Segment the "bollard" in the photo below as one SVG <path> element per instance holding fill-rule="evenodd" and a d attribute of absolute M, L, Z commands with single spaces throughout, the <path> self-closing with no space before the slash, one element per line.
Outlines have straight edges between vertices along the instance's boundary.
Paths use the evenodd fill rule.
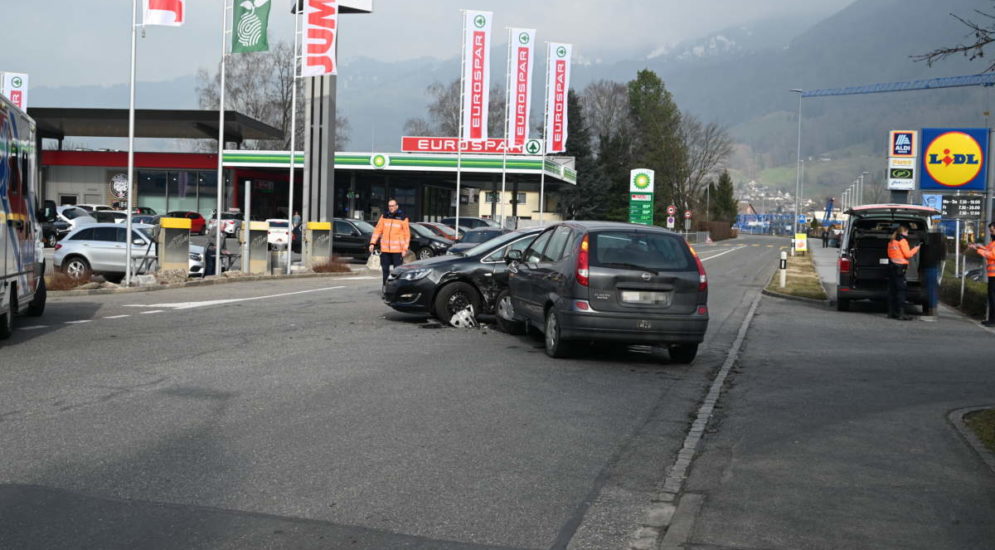
<path fill-rule="evenodd" d="M 780 276 L 780 288 L 784 288 L 786 285 L 787 254 L 786 251 L 781 251 L 780 256 L 779 274 Z"/>
<path fill-rule="evenodd" d="M 331 261 L 333 256 L 332 251 L 332 222 L 309 221 L 307 225 L 307 240 L 308 246 L 305 254 L 306 262 L 312 269 L 316 266 L 322 265 Z"/>
<path fill-rule="evenodd" d="M 242 228 L 242 242 L 246 243 L 243 255 L 243 272 L 254 274 L 265 274 L 269 273 L 268 234 L 269 223 L 251 220 L 248 225 Z"/>

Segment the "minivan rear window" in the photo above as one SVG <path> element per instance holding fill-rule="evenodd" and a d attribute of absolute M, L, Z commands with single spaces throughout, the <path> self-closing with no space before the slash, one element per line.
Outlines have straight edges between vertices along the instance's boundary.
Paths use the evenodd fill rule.
<path fill-rule="evenodd" d="M 591 233 L 590 243 L 591 247 L 590 262 L 592 266 L 611 267 L 634 269 L 643 269 L 655 271 L 678 271 L 695 270 L 696 266 L 688 248 L 680 238 L 666 234 L 613 231 Z"/>

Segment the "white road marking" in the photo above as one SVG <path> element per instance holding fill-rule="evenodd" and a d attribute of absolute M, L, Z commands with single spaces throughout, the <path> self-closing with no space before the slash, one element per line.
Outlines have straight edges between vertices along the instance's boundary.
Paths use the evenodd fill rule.
<path fill-rule="evenodd" d="M 741 245 L 736 247 L 720 253 L 714 255 L 707 258 L 702 258 L 702 262 L 704 262 L 732 252 L 740 249 L 745 247 L 747 245 Z"/>
<path fill-rule="evenodd" d="M 301 291 L 254 297 L 193 302 L 168 303 L 150 304 L 128 304 L 123 307 L 160 308 L 166 308 L 174 310 L 182 310 L 241 302 L 304 294 L 346 288 L 345 286 L 335 286 Z"/>
<path fill-rule="evenodd" d="M 117 319 L 130 317 L 130 315 L 128 314 L 123 314 L 125 315 L 108 316 L 103 318 L 106 319 Z"/>
<path fill-rule="evenodd" d="M 37 325 L 35 326 L 17 327 L 18 330 L 36 330 L 40 329 L 47 328 L 49 327 L 46 325 Z"/>
<path fill-rule="evenodd" d="M 339 280 L 378 280 L 382 278 L 381 276 L 354 276 L 352 277 L 343 277 L 337 279 Z"/>
<path fill-rule="evenodd" d="M 75 321 L 68 321 L 64 323 L 66 324 L 82 324 L 91 322 L 93 320 L 77 320 Z"/>
<path fill-rule="evenodd" d="M 140 312 L 140 314 L 150 314 L 159 313 L 165 311 L 160 309 L 161 310 L 153 310 Z"/>

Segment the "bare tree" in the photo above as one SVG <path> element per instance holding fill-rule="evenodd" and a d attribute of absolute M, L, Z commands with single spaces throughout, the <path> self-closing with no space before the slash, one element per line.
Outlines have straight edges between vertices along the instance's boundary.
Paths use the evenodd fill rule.
<path fill-rule="evenodd" d="M 972 60 L 984 58 L 984 48 L 995 41 L 995 15 L 978 10 L 974 10 L 975 14 L 982 22 L 971 21 L 952 13 L 950 15 L 970 29 L 970 34 L 973 38 L 973 43 L 964 43 L 949 47 L 940 48 L 924 54 L 912 56 L 915 61 L 925 61 L 929 66 L 954 54 L 962 54 Z M 995 63 L 991 63 L 984 71 L 988 72 L 995 70 Z"/>
<path fill-rule="evenodd" d="M 628 89 L 625 84 L 606 80 L 599 80 L 588 85 L 581 94 L 581 104 L 593 141 L 593 145 L 597 151 L 601 140 L 620 133 L 629 125 L 629 108 Z"/>
<path fill-rule="evenodd" d="M 242 145 L 249 149 L 289 149 L 290 137 L 292 98 L 291 94 L 295 84 L 297 89 L 297 113 L 296 144 L 301 147 L 304 140 L 304 114 L 305 106 L 303 81 L 294 78 L 292 46 L 285 42 L 277 42 L 266 52 L 230 55 L 227 61 L 225 109 L 239 112 L 282 130 L 285 136 L 283 140 L 249 140 Z M 212 74 L 201 68 L 197 74 L 197 85 L 196 90 L 200 107 L 204 109 L 217 109 L 219 104 L 220 72 Z M 349 141 L 349 122 L 345 116 L 337 115 L 336 120 L 336 144 L 339 149 L 345 148 Z"/>
<path fill-rule="evenodd" d="M 428 120 L 418 117 L 406 120 L 404 127 L 405 133 L 409 135 L 422 136 L 451 137 L 458 136 L 460 119 L 460 101 L 461 97 L 460 78 L 446 84 L 436 82 L 428 86 L 426 90 L 432 99 L 428 106 Z M 488 104 L 489 113 L 488 122 L 488 133 L 491 138 L 503 136 L 503 126 L 505 102 L 505 95 L 502 89 L 495 85 L 491 88 Z"/>
<path fill-rule="evenodd" d="M 725 160 L 733 152 L 732 141 L 725 129 L 714 122 L 705 124 L 689 113 L 685 112 L 681 116 L 679 135 L 685 146 L 686 156 L 685 174 L 675 186 L 675 195 L 678 201 L 685 198 L 688 204 L 696 203 L 695 199 L 703 194 L 709 180 L 713 179 L 722 169 Z"/>

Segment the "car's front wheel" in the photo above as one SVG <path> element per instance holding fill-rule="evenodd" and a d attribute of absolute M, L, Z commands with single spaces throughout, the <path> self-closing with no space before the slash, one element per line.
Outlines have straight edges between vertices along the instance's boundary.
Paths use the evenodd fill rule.
<path fill-rule="evenodd" d="M 0 339 L 5 339 L 9 337 L 13 331 L 14 321 L 14 310 L 16 297 L 14 293 L 14 286 L 10 285 L 10 302 L 7 311 L 0 315 Z"/>
<path fill-rule="evenodd" d="M 434 253 L 431 248 L 427 247 L 422 247 L 424 248 L 419 249 L 417 253 L 417 259 L 421 260 L 430 258 L 434 256 Z"/>
<path fill-rule="evenodd" d="M 44 312 L 47 299 L 47 290 L 44 277 L 41 277 L 38 282 L 38 286 L 35 292 L 34 296 L 25 313 L 29 316 L 36 317 L 41 316 Z"/>
<path fill-rule="evenodd" d="M 474 287 L 467 283 L 456 281 L 443 286 L 435 297 L 434 310 L 437 317 L 440 321 L 447 323 L 451 321 L 454 314 L 472 306 L 474 316 L 480 312 L 480 296 Z"/>
<path fill-rule="evenodd" d="M 495 303 L 495 314 L 499 328 L 506 333 L 514 335 L 522 335 L 525 331 L 525 325 L 523 321 L 516 319 L 511 299 L 509 290 L 505 289 L 497 297 Z"/>
<path fill-rule="evenodd" d="M 545 351 L 547 355 L 553 358 L 561 358 L 567 356 L 567 351 L 565 343 L 562 339 L 559 317 L 554 307 L 550 307 L 546 313 L 544 337 L 545 347 Z"/>
<path fill-rule="evenodd" d="M 675 344 L 668 347 L 670 358 L 673 362 L 685 364 L 691 363 L 696 356 L 698 349 L 698 344 Z"/>

